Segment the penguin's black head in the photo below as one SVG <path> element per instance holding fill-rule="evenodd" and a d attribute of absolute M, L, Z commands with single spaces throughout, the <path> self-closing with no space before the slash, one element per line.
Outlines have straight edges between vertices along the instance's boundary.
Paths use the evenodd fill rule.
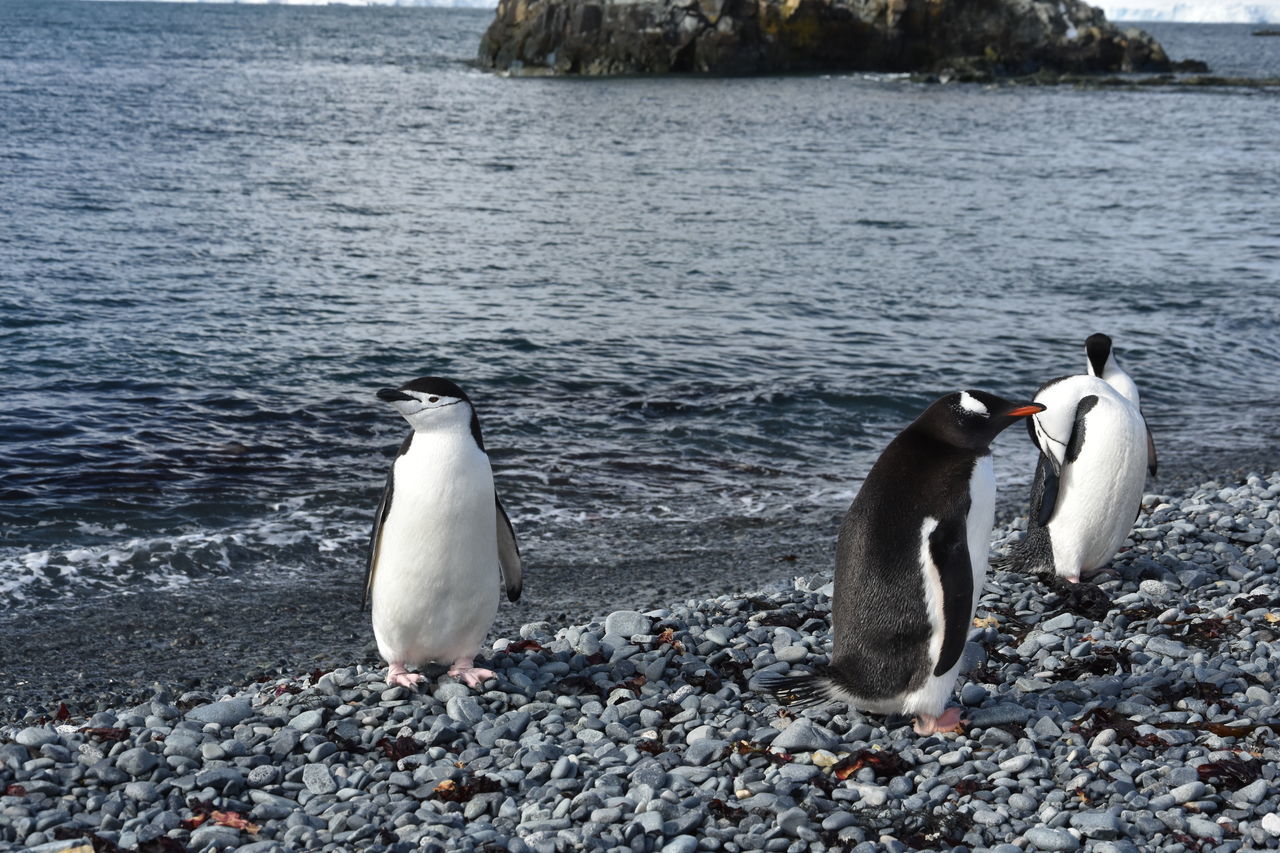
<path fill-rule="evenodd" d="M 1020 419 L 1044 410 L 1044 406 L 1036 403 L 1016 403 L 986 392 L 975 390 L 967 390 L 950 394 L 938 399 L 921 415 L 916 424 L 929 432 L 936 438 L 952 445 L 980 452 L 985 451 L 999 433 Z"/>
<path fill-rule="evenodd" d="M 483 450 L 484 446 L 478 416 L 468 395 L 456 384 L 445 378 L 428 376 L 414 379 L 396 389 L 384 388 L 376 392 L 379 399 L 393 405 L 417 432 L 451 426 L 468 426 L 478 446 Z"/>
<path fill-rule="evenodd" d="M 445 378 L 428 376 L 414 379 L 402 385 L 398 389 L 384 388 L 377 392 L 377 397 L 385 402 L 412 400 L 421 400 L 433 396 L 444 399 L 462 400 L 470 403 L 470 399 L 462 389 L 453 382 Z"/>
<path fill-rule="evenodd" d="M 1101 377 L 1112 351 L 1112 339 L 1104 333 L 1096 333 L 1089 336 L 1086 340 L 1086 351 L 1092 375 Z"/>

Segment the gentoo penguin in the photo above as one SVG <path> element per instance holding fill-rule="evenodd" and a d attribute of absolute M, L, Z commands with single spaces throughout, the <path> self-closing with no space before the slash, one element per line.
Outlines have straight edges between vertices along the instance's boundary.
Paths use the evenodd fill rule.
<path fill-rule="evenodd" d="M 1096 333 L 1086 338 L 1087 371 L 1089 375 L 1098 377 L 1104 380 L 1141 411 L 1140 397 L 1136 383 L 1118 364 L 1115 358 L 1111 338 L 1103 333 Z M 1152 435 L 1144 417 L 1144 426 L 1147 431 L 1148 470 L 1153 477 L 1157 474 L 1157 455 Z"/>
<path fill-rule="evenodd" d="M 834 645 L 830 666 L 814 674 L 774 679 L 762 684 L 783 702 L 806 704 L 838 699 L 867 712 L 915 714 L 915 732 L 922 734 L 955 730 L 961 720 L 958 707 L 943 711 L 958 674 L 963 650 L 986 575 L 995 504 L 995 481 L 989 446 L 998 434 L 1017 420 L 1042 410 L 1042 405 L 1014 403 L 988 393 L 972 390 L 946 395 L 933 403 L 889 444 L 871 470 L 843 520 L 838 537 L 832 613 Z"/>
<path fill-rule="evenodd" d="M 1033 482 L 1027 535 L 1014 553 L 1014 568 L 1053 575 L 1072 582 L 1106 565 L 1122 545 L 1140 509 L 1146 473 L 1148 433 L 1139 409 L 1104 379 L 1084 374 L 1054 379 L 1040 388 L 1034 399 L 1046 409 L 1032 418 L 1028 428 L 1040 454 Z"/>
<path fill-rule="evenodd" d="M 512 527 L 497 495 L 476 412 L 470 399 L 455 383 L 439 377 L 421 377 L 394 389 L 384 388 L 376 396 L 396 408 L 412 427 L 389 473 L 373 527 L 362 604 L 372 598 L 372 624 L 380 654 L 388 662 L 387 684 L 411 686 L 423 678 L 404 666 L 432 661 L 452 663 L 449 674 L 474 688 L 495 673 L 473 665 L 474 658 L 497 612 L 499 568 L 509 600 L 518 600 L 522 586 L 521 559 Z"/>

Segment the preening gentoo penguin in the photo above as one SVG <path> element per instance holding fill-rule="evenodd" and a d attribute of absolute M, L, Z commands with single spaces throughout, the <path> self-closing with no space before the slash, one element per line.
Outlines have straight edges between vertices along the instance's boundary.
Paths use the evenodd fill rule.
<path fill-rule="evenodd" d="M 1092 375 L 1074 375 L 1053 380 L 1040 388 L 1034 399 L 1046 408 L 1030 420 L 1028 429 L 1040 452 L 1032 488 L 1027 535 L 1014 553 L 1014 567 L 1027 571 L 1054 574 L 1072 582 L 1106 565 L 1124 542 L 1140 510 L 1148 458 L 1148 433 L 1139 409 L 1109 383 Z"/>
<path fill-rule="evenodd" d="M 377 393 L 378 398 L 393 405 L 412 426 L 388 475 L 372 531 L 365 586 L 365 600 L 372 599 L 372 623 L 380 654 L 389 664 L 387 684 L 411 686 L 423 677 L 404 668 L 430 661 L 451 663 L 449 674 L 474 687 L 495 674 L 472 663 L 496 614 L 499 598 L 498 579 L 499 569 L 509 600 L 518 600 L 522 586 L 521 559 L 512 527 L 496 493 L 477 415 L 469 397 L 452 381 L 425 376 Z"/>
<path fill-rule="evenodd" d="M 1086 339 L 1087 370 L 1089 375 L 1103 379 L 1131 403 L 1141 413 L 1140 395 L 1136 383 L 1118 364 L 1115 358 L 1111 337 L 1101 333 L 1096 333 Z M 1143 420 L 1146 430 L 1148 470 L 1153 477 L 1157 474 L 1158 462 L 1153 438 L 1144 416 Z"/>
<path fill-rule="evenodd" d="M 834 645 L 830 666 L 813 674 L 775 679 L 762 685 L 785 703 L 813 703 L 836 699 L 868 712 L 915 714 L 917 734 L 955 730 L 960 722 L 959 708 L 944 709 L 956 680 L 967 636 L 986 576 L 995 505 L 995 480 L 989 445 L 999 433 L 1019 419 L 1043 410 L 1041 405 L 1013 403 L 991 394 L 973 390 L 947 395 L 934 402 L 889 444 L 873 467 L 844 518 L 839 532 L 832 610 Z"/>

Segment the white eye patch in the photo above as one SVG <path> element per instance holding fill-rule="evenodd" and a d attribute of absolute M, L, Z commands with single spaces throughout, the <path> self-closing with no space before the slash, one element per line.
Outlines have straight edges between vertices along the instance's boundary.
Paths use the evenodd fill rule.
<path fill-rule="evenodd" d="M 421 392 L 410 391 L 406 393 L 413 397 L 419 402 L 429 407 L 437 407 L 451 405 L 460 401 L 458 398 L 429 394 Z"/>
<path fill-rule="evenodd" d="M 989 411 L 985 405 L 966 391 L 961 393 L 959 401 L 960 407 L 965 411 L 983 416 L 989 416 Z"/>

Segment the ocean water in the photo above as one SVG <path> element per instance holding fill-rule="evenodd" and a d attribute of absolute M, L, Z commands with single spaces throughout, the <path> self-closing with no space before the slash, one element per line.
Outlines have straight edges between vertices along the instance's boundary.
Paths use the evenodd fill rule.
<path fill-rule="evenodd" d="M 1084 336 L 1106 330 L 1138 384 L 1166 466 L 1192 468 L 1225 459 L 1276 461 L 1280 288 L 1280 99 L 1274 89 L 1103 91 L 924 85 L 873 75 L 738 79 L 507 80 L 469 66 L 488 11 L 0 1 L 0 611 L 70 606 L 143 589 L 264 578 L 359 586 L 371 513 L 405 425 L 373 392 L 425 373 L 455 378 L 477 401 L 501 492 L 523 543 L 533 591 L 541 568 L 587 566 L 606 575 L 619 559 L 688 553 L 691 576 L 715 555 L 745 562 L 743 530 L 827 536 L 882 446 L 935 396 L 967 386 L 1025 399 L 1047 378 L 1082 370 Z M 1253 39 L 1247 26 L 1153 25 L 1175 55 L 1203 57 L 1224 74 L 1278 75 L 1280 39 Z M 1011 429 L 996 446 L 1002 496 L 1022 500 L 1033 464 L 1025 432 Z"/>

